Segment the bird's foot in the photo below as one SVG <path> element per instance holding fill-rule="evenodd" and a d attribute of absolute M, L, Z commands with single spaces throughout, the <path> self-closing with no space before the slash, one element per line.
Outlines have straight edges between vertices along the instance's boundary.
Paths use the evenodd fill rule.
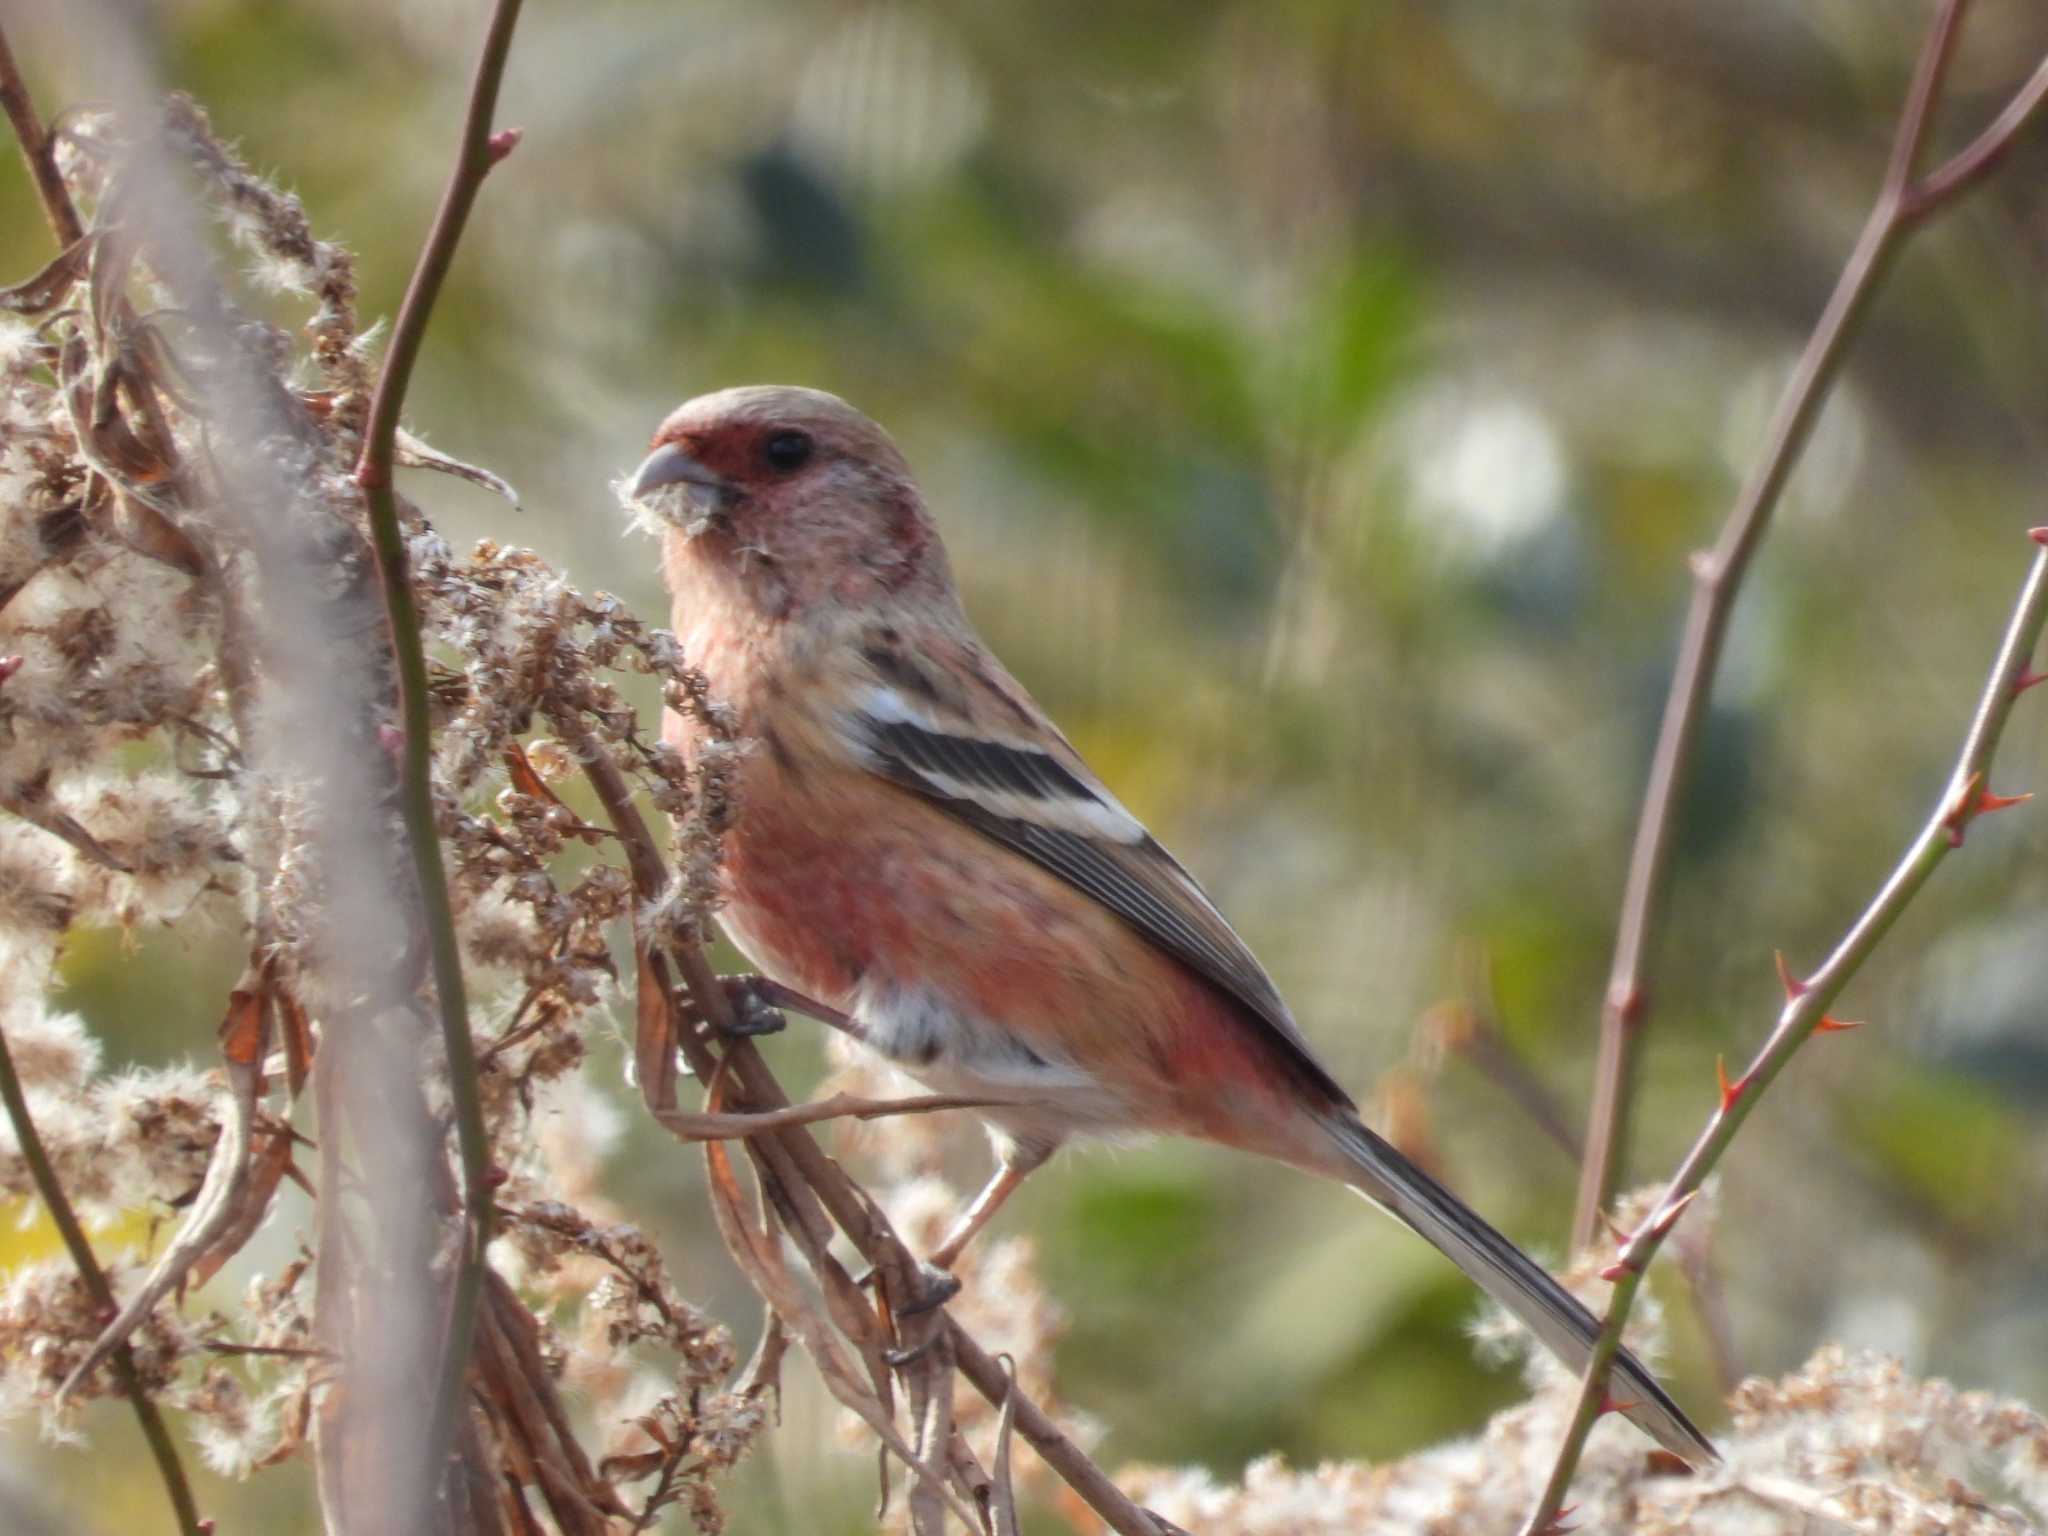
<path fill-rule="evenodd" d="M 918 1260 L 914 1269 L 914 1294 L 900 1301 L 893 1297 L 889 1298 L 891 1309 L 899 1318 L 920 1316 L 944 1305 L 960 1293 L 963 1283 L 952 1272 L 926 1261 Z M 877 1282 L 878 1270 L 871 1268 L 858 1276 L 855 1283 L 864 1288 Z"/>
<path fill-rule="evenodd" d="M 917 1294 L 904 1304 L 893 1307 L 898 1317 L 915 1316 L 940 1308 L 962 1291 L 962 1281 L 950 1271 L 922 1260 L 916 1265 Z"/>
<path fill-rule="evenodd" d="M 929 1262 L 920 1260 L 916 1264 L 913 1276 L 914 1294 L 901 1302 L 892 1301 L 892 1309 L 898 1326 L 920 1319 L 927 1320 L 922 1326 L 913 1326 L 907 1332 L 923 1335 L 916 1342 L 883 1351 L 883 1358 L 892 1369 L 904 1370 L 922 1360 L 946 1332 L 935 1313 L 961 1291 L 963 1285 L 956 1275 Z"/>
<path fill-rule="evenodd" d="M 732 1010 L 733 1020 L 731 1026 L 721 1032 L 734 1037 L 749 1038 L 779 1033 L 787 1027 L 786 1017 L 768 1001 L 762 990 L 762 977 L 748 975 L 723 977 L 719 980 Z"/>
<path fill-rule="evenodd" d="M 904 1370 L 924 1359 L 931 1351 L 943 1333 L 943 1329 L 933 1329 L 917 1344 L 904 1347 L 886 1349 L 881 1352 L 881 1359 L 893 1370 Z"/>

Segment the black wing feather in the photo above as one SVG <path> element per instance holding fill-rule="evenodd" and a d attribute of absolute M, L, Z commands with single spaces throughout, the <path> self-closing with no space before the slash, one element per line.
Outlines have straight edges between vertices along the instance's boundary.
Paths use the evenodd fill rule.
<path fill-rule="evenodd" d="M 1336 1103 L 1353 1108 L 1350 1097 L 1316 1058 L 1269 978 L 1241 943 L 1226 944 L 1178 910 L 1141 876 L 1139 865 L 1152 864 L 1206 903 L 1193 879 L 1149 833 L 1130 845 L 1006 815 L 972 799 L 946 792 L 928 776 L 939 774 L 962 786 L 1074 805 L 1107 807 L 1091 786 L 1050 754 L 1041 750 L 949 735 L 903 720 L 883 720 L 863 715 L 858 720 L 870 749 L 872 768 L 884 778 L 914 792 L 997 843 L 1024 856 L 1107 908 L 1145 937 L 1238 1000 L 1273 1033 L 1297 1071 Z"/>

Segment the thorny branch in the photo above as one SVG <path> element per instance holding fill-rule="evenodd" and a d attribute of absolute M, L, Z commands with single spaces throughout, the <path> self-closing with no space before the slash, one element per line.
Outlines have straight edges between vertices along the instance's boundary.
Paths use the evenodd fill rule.
<path fill-rule="evenodd" d="M 1602 1275 L 1615 1283 L 1562 1448 L 1547 1485 L 1523 1528 L 1523 1536 L 1539 1536 L 1554 1526 L 1591 1427 L 1606 1408 L 1609 1373 L 1633 1302 L 1651 1260 L 1693 1200 L 1761 1096 L 1801 1046 L 1815 1033 L 1850 1027 L 1828 1015 L 1829 1008 L 1977 817 L 2025 798 L 1992 795 L 1987 785 L 1997 746 L 2016 701 L 2038 679 L 2029 667 L 2048 619 L 2048 527 L 2031 534 L 2045 548 L 2036 553 L 1950 779 L 1927 821 L 1869 905 L 1859 915 L 1818 970 L 1802 980 L 1781 971 L 1787 997 L 1776 1024 L 1747 1070 L 1731 1083 L 1722 1073 L 1719 1106 L 1655 1206 L 1624 1243 L 1617 1259 Z"/>
<path fill-rule="evenodd" d="M 1692 558 L 1694 584 L 1634 839 L 1602 1014 L 1599 1053 L 1572 1231 L 1573 1248 L 1591 1243 L 1625 1149 L 1637 1050 L 1651 1007 L 1649 967 L 1666 904 L 1675 830 L 1735 601 L 1750 563 L 1853 338 L 1903 239 L 1987 175 L 2048 96 L 2048 60 L 1970 146 L 1926 178 L 1914 178 L 1968 0 L 1942 0 L 1917 63 L 1879 196 L 1773 414 L 1764 449 L 1711 549 Z"/>
<path fill-rule="evenodd" d="M 490 1160 L 454 916 L 436 828 L 427 670 L 405 539 L 391 476 L 399 416 L 433 308 L 483 179 L 516 145 L 517 133 L 495 134 L 490 127 L 522 0 L 497 0 L 475 70 L 456 163 L 405 295 L 372 401 L 355 478 L 363 489 L 399 681 L 402 732 L 401 805 L 429 945 L 463 1174 L 461 1197 L 465 1231 L 435 1399 L 427 1466 L 439 1467 L 450 1439 L 465 1380 L 491 1230 Z"/>

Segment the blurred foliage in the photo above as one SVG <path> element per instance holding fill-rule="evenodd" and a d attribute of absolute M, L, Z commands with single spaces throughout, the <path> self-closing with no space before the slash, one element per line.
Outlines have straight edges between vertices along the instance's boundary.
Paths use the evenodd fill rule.
<path fill-rule="evenodd" d="M 451 535 L 518 541 L 653 616 L 662 604 L 648 544 L 621 536 L 607 489 L 677 399 L 739 381 L 801 381 L 842 392 L 897 432 L 935 502 L 983 630 L 1117 789 L 1192 865 L 1266 960 L 1337 1072 L 1367 1095 L 1429 1005 L 1476 986 L 1460 956 L 1481 955 L 1501 1032 L 1578 1121 L 1628 841 L 1695 547 L 1711 536 L 1872 193 L 1926 7 L 1897 0 L 1572 0 L 1565 4 L 1206 0 L 1144 4 L 533 2 L 500 113 L 527 137 L 487 190 L 430 338 L 410 414 L 437 447 L 507 474 L 526 511 L 420 476 L 407 485 Z M 2048 442 L 2048 150 L 2036 134 L 1992 186 L 1909 248 L 1859 342 L 1743 599 L 1685 827 L 1630 1171 L 1666 1172 L 1711 1105 L 1714 1056 L 1744 1057 L 1776 1008 L 1771 950 L 1810 964 L 1869 894 L 1945 773 L 2019 576 Z M 1911 1368 L 2038 1400 L 2048 1395 L 2048 1237 L 2029 1215 L 2048 1198 L 2047 824 L 2038 808 L 1982 824 L 1845 1003 L 1872 1024 L 1799 1060 L 1729 1162 L 1716 1258 L 1744 1365 L 1782 1370 L 1826 1336 L 1898 1350 Z M 1472 1292 L 1417 1243 L 1294 1175 L 1194 1148 L 1064 1158 L 1004 1219 L 1040 1236 L 1052 1288 L 1073 1313 L 1063 1384 L 1106 1424 L 1105 1462 L 1392 1454 L 1475 1424 L 1518 1385 L 1471 1359 Z M 481 9 L 444 0 L 167 0 L 149 7 L 30 1 L 7 21 L 45 109 L 94 97 L 95 27 L 128 18 L 167 85 L 187 90 L 362 257 L 367 313 L 393 310 L 445 167 Z M 236 961 L 187 932 L 83 938 L 67 956 L 70 999 L 132 1061 L 206 1053 Z M 1573 1171 L 1497 1089 L 1454 1058 L 1428 1084 L 1426 1150 L 1482 1211 L 1555 1255 Z M 746 1495 L 764 1528 L 864 1529 L 865 1459 L 836 1449 L 807 1387 Z M 618 1192 L 635 1211 L 663 1210 L 678 1281 L 740 1326 L 752 1313 L 706 1226 L 694 1163 L 636 1124 L 618 1147 Z M 1973 9 L 1939 139 L 1958 144 L 2048 46 L 2048 20 L 2021 0 Z M 14 1438 L 0 1452 L 72 1522 L 153 1522 L 152 1495 Z M 203 1491 L 225 1529 L 312 1529 L 290 1477 Z M 24 176 L 0 175 L 0 272 L 14 281 L 49 255 Z M 1687 1300 L 1671 1287 L 1679 1395 L 1705 1409 L 1716 1393 Z M 2018 714 L 1999 789 L 2043 780 L 2042 711 Z M 814 1079 L 817 1047 L 805 1034 L 772 1043 L 778 1069 Z M 0 1264 L 44 1241 L 34 1228 L 0 1237 Z"/>

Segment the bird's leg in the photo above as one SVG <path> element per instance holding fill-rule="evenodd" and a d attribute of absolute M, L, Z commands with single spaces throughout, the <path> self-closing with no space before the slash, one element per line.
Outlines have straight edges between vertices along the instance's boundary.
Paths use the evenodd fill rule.
<path fill-rule="evenodd" d="M 728 1033 L 738 1036 L 757 1036 L 779 1032 L 787 1026 L 782 1010 L 795 1011 L 825 1023 L 858 1041 L 866 1041 L 867 1031 L 856 1019 L 759 974 L 719 977 L 735 1016 L 734 1026 Z"/>
<path fill-rule="evenodd" d="M 1008 1146 L 997 1170 L 959 1216 L 948 1235 L 928 1257 L 928 1262 L 939 1269 L 949 1270 L 967 1245 L 1026 1178 L 1044 1164 L 1055 1149 L 1057 1143 L 1019 1142 Z"/>
<path fill-rule="evenodd" d="M 757 983 L 762 979 L 755 976 L 731 976 L 719 978 L 732 1012 L 732 1023 L 718 1032 L 732 1037 L 749 1038 L 781 1032 L 788 1024 L 781 1012 L 765 997 Z"/>
<path fill-rule="evenodd" d="M 1005 1150 L 1000 1166 L 957 1219 L 947 1236 L 928 1258 L 916 1262 L 922 1294 L 893 1309 L 899 1317 L 914 1316 L 942 1305 L 959 1293 L 962 1283 L 950 1270 L 962 1251 L 1016 1188 L 1051 1156 L 1058 1143 L 1014 1143 Z M 872 1270 L 859 1281 L 864 1285 L 876 1276 Z"/>

